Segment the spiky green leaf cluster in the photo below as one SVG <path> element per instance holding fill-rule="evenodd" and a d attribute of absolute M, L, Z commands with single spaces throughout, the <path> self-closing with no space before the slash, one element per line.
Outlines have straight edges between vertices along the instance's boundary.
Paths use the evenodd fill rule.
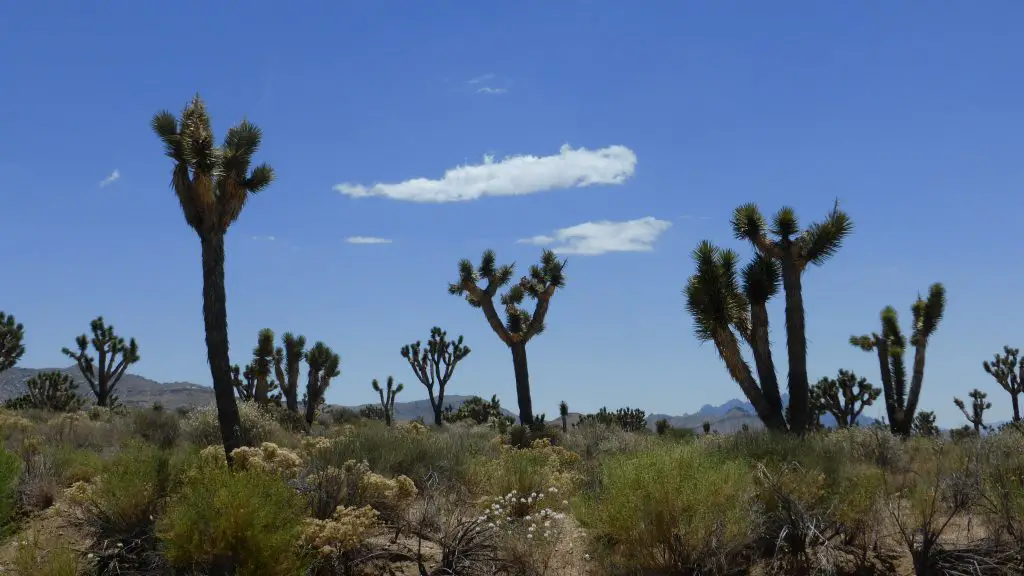
<path fill-rule="evenodd" d="M 25 353 L 25 348 L 23 344 L 24 336 L 24 326 L 16 321 L 14 315 L 8 315 L 0 310 L 0 372 L 3 372 L 13 367 Z"/>
<path fill-rule="evenodd" d="M 245 120 L 229 129 L 221 145 L 216 145 L 210 118 L 198 93 L 185 107 L 180 116 L 176 118 L 170 111 L 162 111 L 153 116 L 151 127 L 164 144 L 165 154 L 174 161 L 171 184 L 180 202 L 186 222 L 201 235 L 214 234 L 223 235 L 240 214 L 249 195 L 265 189 L 274 179 L 273 169 L 265 163 L 252 167 L 252 160 L 262 141 L 262 132 L 257 126 Z"/>
<path fill-rule="evenodd" d="M 737 275 L 738 255 L 730 249 L 723 249 L 705 240 L 700 242 L 691 255 L 696 265 L 696 271 L 690 278 L 684 291 L 687 309 L 693 319 L 695 336 L 701 341 L 713 341 L 716 331 L 733 327 L 743 334 L 749 333 L 749 303 L 740 286 Z"/>
<path fill-rule="evenodd" d="M 59 371 L 40 372 L 26 381 L 27 392 L 5 403 L 6 407 L 12 409 L 33 409 L 58 412 L 73 412 L 79 410 L 83 404 L 82 398 L 78 394 L 78 385 L 70 375 Z"/>
<path fill-rule="evenodd" d="M 308 374 L 307 385 L 305 394 L 306 418 L 307 425 L 312 425 L 316 412 L 325 401 L 325 394 L 330 385 L 332 379 L 340 375 L 340 356 L 324 343 L 318 341 L 311 347 L 306 356 L 308 367 Z"/>
<path fill-rule="evenodd" d="M 972 403 L 970 413 L 966 407 L 964 401 L 959 398 L 954 398 L 954 403 L 961 411 L 969 422 L 974 428 L 975 433 L 988 428 L 984 423 L 984 412 L 992 407 L 991 402 L 988 402 L 986 393 L 976 388 L 969 393 Z"/>
<path fill-rule="evenodd" d="M 761 251 L 775 258 L 791 253 L 792 247 L 796 248 L 794 255 L 800 268 L 808 264 L 820 265 L 836 254 L 841 247 L 843 240 L 852 233 L 854 227 L 852 221 L 844 211 L 840 210 L 837 200 L 832 209 L 822 221 L 813 223 L 802 231 L 795 211 L 792 207 L 784 206 L 773 215 L 771 225 L 768 226 L 757 205 L 752 203 L 743 204 L 735 209 L 731 219 L 731 224 L 736 238 L 749 241 Z M 769 239 L 769 234 L 775 237 Z"/>

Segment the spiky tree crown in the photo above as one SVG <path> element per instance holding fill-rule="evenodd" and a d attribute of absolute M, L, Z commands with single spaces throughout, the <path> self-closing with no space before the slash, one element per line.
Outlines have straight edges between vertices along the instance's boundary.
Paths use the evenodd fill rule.
<path fill-rule="evenodd" d="M 991 362 L 983 361 L 983 369 L 994 378 L 1001 387 L 1011 394 L 1021 394 L 1024 383 L 1024 360 L 1019 360 L 1019 349 L 1008 346 L 1003 346 L 1003 355 L 995 354 Z"/>
<path fill-rule="evenodd" d="M 27 392 L 24 398 L 17 403 L 27 403 L 32 407 L 39 409 L 61 412 L 69 412 L 77 410 L 82 406 L 82 400 L 77 393 L 78 385 L 70 375 L 57 371 L 51 371 L 37 374 L 26 381 Z"/>
<path fill-rule="evenodd" d="M 738 255 L 730 249 L 721 249 L 705 239 L 699 243 L 692 254 L 697 269 L 690 278 L 684 291 L 687 308 L 694 321 L 694 333 L 701 342 L 714 340 L 716 330 L 734 326 L 741 334 L 748 334 L 750 329 L 749 302 L 740 285 L 737 275 Z"/>
<path fill-rule="evenodd" d="M 5 371 L 15 365 L 25 353 L 25 348 L 23 344 L 24 334 L 24 326 L 16 321 L 13 315 L 8 315 L 0 310 L 0 372 Z"/>
<path fill-rule="evenodd" d="M 200 234 L 224 234 L 232 222 L 237 219 L 250 193 L 256 193 L 266 188 L 274 179 L 274 171 L 266 162 L 252 167 L 252 160 L 261 143 L 263 133 L 257 126 L 245 120 L 229 129 L 221 145 L 216 146 L 209 116 L 198 93 L 177 118 L 170 111 L 162 111 L 153 116 L 151 127 L 164 144 L 165 154 L 175 162 L 171 183 L 177 195 L 187 223 Z"/>
<path fill-rule="evenodd" d="M 840 210 L 838 199 L 823 221 L 813 223 L 802 231 L 794 209 L 790 207 L 783 207 L 775 213 L 770 227 L 766 222 L 757 205 L 752 203 L 743 204 L 735 209 L 731 219 L 732 228 L 737 239 L 747 240 L 762 253 L 775 259 L 792 258 L 798 269 L 802 269 L 808 264 L 820 265 L 836 254 L 840 248 L 844 239 L 853 231 L 853 222 L 846 213 Z"/>
<path fill-rule="evenodd" d="M 979 389 L 974 389 L 968 394 L 972 401 L 972 405 L 969 413 L 966 407 L 964 401 L 959 398 L 954 398 L 954 403 L 961 411 L 970 423 L 978 430 L 985 428 L 984 421 L 984 412 L 992 407 L 991 402 L 987 402 L 987 394 Z"/>
<path fill-rule="evenodd" d="M 531 265 L 528 276 L 523 276 L 518 283 L 513 285 L 499 298 L 505 312 L 504 326 L 492 326 L 507 344 L 527 341 L 534 336 L 543 332 L 545 327 L 544 323 L 548 302 L 556 290 L 565 286 L 564 271 L 567 261 L 558 259 L 552 250 L 544 250 L 539 264 Z M 449 285 L 449 293 L 464 296 L 470 305 L 478 308 L 483 307 L 488 317 L 493 310 L 491 301 L 499 289 L 508 284 L 514 274 L 515 264 L 497 266 L 494 250 L 487 250 L 483 253 L 479 267 L 474 268 L 468 259 L 459 260 L 459 281 Z M 534 312 L 530 313 L 521 306 L 527 295 L 537 302 Z M 483 287 L 479 286 L 480 281 L 486 281 Z"/>
<path fill-rule="evenodd" d="M 443 387 L 449 381 L 456 365 L 463 359 L 471 353 L 471 349 L 463 344 L 464 339 L 461 334 L 454 342 L 447 339 L 447 332 L 436 326 L 431 329 L 431 334 L 426 347 L 419 341 L 403 346 L 400 351 L 401 356 L 409 362 L 419 380 L 430 389 L 437 383 Z"/>
<path fill-rule="evenodd" d="M 74 360 L 101 405 L 105 406 L 117 403 L 117 398 L 112 392 L 130 365 L 140 361 L 137 341 L 133 338 L 127 343 L 115 333 L 114 327 L 106 325 L 102 316 L 90 321 L 91 339 L 85 333 L 76 338 L 77 352 L 66 347 L 61 349 L 65 355 Z M 95 360 L 87 353 L 90 343 L 98 356 Z"/>
<path fill-rule="evenodd" d="M 559 409 L 560 417 L 564 418 L 568 416 L 569 411 L 569 407 L 565 401 L 561 401 L 559 405 Z"/>

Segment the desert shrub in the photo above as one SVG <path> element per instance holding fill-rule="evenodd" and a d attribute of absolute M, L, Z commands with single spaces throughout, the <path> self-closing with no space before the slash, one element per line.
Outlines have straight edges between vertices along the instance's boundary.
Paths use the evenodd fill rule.
<path fill-rule="evenodd" d="M 286 479 L 296 478 L 304 464 L 299 455 L 292 451 L 269 442 L 265 442 L 258 448 L 246 446 L 235 449 L 232 453 L 235 469 L 241 470 L 259 471 Z M 200 472 L 208 468 L 227 468 L 227 461 L 223 447 L 219 445 L 212 445 L 202 450 L 197 461 L 197 468 L 190 472 Z"/>
<path fill-rule="evenodd" d="M 83 573 L 86 563 L 72 547 L 58 538 L 43 538 L 36 529 L 15 542 L 12 566 L 15 574 L 39 576 L 77 576 Z"/>
<path fill-rule="evenodd" d="M 18 500 L 18 485 L 22 468 L 22 463 L 16 455 L 4 449 L 0 449 L 0 535 L 6 534 L 14 517 Z"/>
<path fill-rule="evenodd" d="M 55 503 L 62 487 L 61 474 L 52 454 L 43 452 L 37 447 L 26 445 L 21 455 L 23 466 L 23 470 L 18 486 L 18 502 L 21 509 L 28 513 L 36 512 L 47 509 Z"/>
<path fill-rule="evenodd" d="M 253 470 L 233 473 L 226 468 L 213 467 L 198 474 L 188 474 L 179 492 L 171 499 L 165 512 L 158 522 L 157 532 L 163 544 L 165 558 L 173 567 L 212 573 L 257 576 L 290 576 L 303 573 L 309 561 L 295 545 L 303 534 L 304 522 L 303 515 L 296 512 L 304 508 L 303 497 L 276 476 Z"/>
<path fill-rule="evenodd" d="M 102 417 L 93 420 L 87 412 L 75 412 L 61 414 L 49 420 L 43 428 L 44 440 L 49 444 L 65 444 L 81 449 L 99 450 L 120 444 L 125 438 L 124 430 L 119 428 L 110 418 Z"/>
<path fill-rule="evenodd" d="M 90 549 L 104 568 L 116 565 L 122 570 L 132 567 L 143 570 L 152 570 L 161 562 L 156 552 L 155 521 L 171 489 L 175 485 L 180 469 L 180 461 L 168 452 L 147 444 L 134 442 L 125 445 L 115 457 L 105 465 L 99 477 L 92 483 L 77 482 L 65 492 L 73 523 L 81 528 L 91 539 Z"/>
<path fill-rule="evenodd" d="M 404 475 L 413 479 L 419 489 L 423 488 L 429 476 L 447 484 L 457 484 L 464 480 L 468 472 L 470 462 L 476 455 L 492 453 L 494 449 L 489 442 L 493 435 L 485 429 L 469 429 L 458 426 L 450 426 L 424 434 L 402 426 L 389 428 L 377 421 L 365 421 L 329 442 L 310 459 L 311 466 L 321 469 L 331 466 L 339 468 L 348 460 L 367 461 L 371 469 L 380 474 L 390 477 Z"/>
<path fill-rule="evenodd" d="M 159 408 L 159 404 L 155 404 L 153 408 L 134 411 L 132 415 L 132 428 L 134 433 L 150 443 L 162 448 L 169 448 L 175 445 L 180 435 L 180 420 L 175 413 Z"/>
<path fill-rule="evenodd" d="M 643 450 L 660 440 L 656 437 L 627 432 L 616 426 L 609 426 L 591 422 L 574 427 L 573 431 L 564 437 L 561 444 L 565 448 L 578 454 L 585 460 L 596 460 L 604 455 L 626 453 Z"/>
<path fill-rule="evenodd" d="M 559 543 L 565 529 L 565 520 L 569 505 L 557 488 L 551 487 L 544 491 L 525 493 L 512 492 L 485 502 L 483 514 L 476 519 L 480 522 L 484 522 L 500 536 L 502 556 L 512 573 L 525 574 L 545 574 L 549 572 Z"/>
<path fill-rule="evenodd" d="M 284 436 L 282 429 L 273 416 L 253 402 L 240 402 L 238 406 L 242 427 L 241 434 L 243 446 L 258 446 L 264 442 L 274 442 Z M 211 404 L 191 411 L 181 424 L 185 436 L 189 441 L 198 446 L 208 446 L 222 443 L 216 406 Z"/>
<path fill-rule="evenodd" d="M 1008 540 L 1024 555 L 1024 433 L 1010 427 L 1006 427 L 998 433 L 987 438 L 983 443 L 980 451 L 982 482 L 980 504 L 989 533 L 999 540 Z"/>
<path fill-rule="evenodd" d="M 547 440 L 537 440 L 529 448 L 518 448 L 508 445 L 502 445 L 497 458 L 483 457 L 475 460 L 470 480 L 472 487 L 491 498 L 515 493 L 524 499 L 534 493 L 558 495 L 558 499 L 570 498 L 583 480 L 577 467 L 580 463 L 580 456 L 561 447 L 551 445 Z M 523 502 L 507 512 L 510 516 L 521 517 L 529 514 L 530 506 Z"/>
<path fill-rule="evenodd" d="M 697 444 L 665 443 L 637 453 L 610 456 L 602 464 L 601 491 L 579 499 L 574 509 L 582 525 L 588 530 L 596 549 L 614 569 L 663 570 L 681 574 L 727 574 L 745 563 L 737 560 L 748 548 L 757 529 L 757 517 L 753 504 L 754 485 L 749 468 L 743 460 L 716 453 Z"/>

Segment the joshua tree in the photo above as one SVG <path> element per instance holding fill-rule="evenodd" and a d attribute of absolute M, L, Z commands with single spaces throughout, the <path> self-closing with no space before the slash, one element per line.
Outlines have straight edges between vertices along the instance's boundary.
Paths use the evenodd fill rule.
<path fill-rule="evenodd" d="M 457 364 L 471 352 L 470 348 L 463 345 L 463 339 L 461 335 L 454 341 L 447 340 L 445 331 L 436 326 L 431 329 L 431 334 L 426 348 L 421 350 L 421 341 L 401 347 L 401 356 L 407 360 L 419 381 L 427 388 L 435 425 L 442 426 L 445 389 Z M 435 385 L 438 387 L 436 397 L 434 390 Z"/>
<path fill-rule="evenodd" d="M 0 310 L 0 373 L 12 368 L 25 353 L 25 348 L 23 344 L 24 334 L 24 328 L 22 324 L 17 323 L 13 315 L 8 315 Z"/>
<path fill-rule="evenodd" d="M 882 334 L 851 336 L 850 343 L 866 351 L 874 350 L 877 354 L 890 430 L 895 434 L 906 436 L 910 434 L 923 383 L 927 345 L 930 338 L 937 329 L 944 312 L 946 297 L 943 285 L 935 282 L 930 288 L 927 300 L 919 295 L 912 307 L 913 319 L 913 330 L 910 341 L 915 350 L 912 376 L 908 395 L 907 386 L 907 373 L 904 358 L 907 341 L 900 328 L 896 310 L 889 305 L 881 313 Z"/>
<path fill-rule="evenodd" d="M 711 424 L 709 421 L 705 420 L 702 424 L 702 428 L 705 435 L 709 435 L 711 432 Z"/>
<path fill-rule="evenodd" d="M 857 378 L 856 374 L 851 371 L 840 369 L 837 378 L 833 379 L 826 377 L 820 379 L 812 391 L 812 397 L 817 405 L 811 407 L 823 412 L 827 411 L 833 415 L 839 428 L 855 426 L 858 418 L 866 407 L 871 406 L 881 394 L 882 390 L 870 384 L 866 378 Z"/>
<path fill-rule="evenodd" d="M 559 411 L 562 428 L 563 433 L 567 433 L 568 427 L 568 417 L 569 409 L 567 404 L 564 400 L 559 403 Z"/>
<path fill-rule="evenodd" d="M 459 406 L 458 410 L 454 410 L 450 404 L 445 407 L 443 416 L 446 422 L 451 423 L 457 422 L 463 420 L 468 420 L 478 424 L 486 424 L 493 418 L 498 419 L 503 417 L 500 401 L 496 395 L 492 395 L 491 401 L 486 401 L 478 396 L 472 396 L 468 398 Z"/>
<path fill-rule="evenodd" d="M 92 335 L 91 340 L 85 333 L 76 338 L 77 352 L 66 347 L 62 349 L 63 353 L 74 360 L 96 398 L 97 406 L 112 407 L 119 402 L 114 390 L 130 365 L 140 361 L 136 339 L 131 338 L 127 346 L 123 338 L 117 336 L 113 326 L 106 326 L 102 317 L 98 317 L 90 323 Z M 87 353 L 90 343 L 97 353 L 96 361 Z"/>
<path fill-rule="evenodd" d="M 984 412 L 992 407 L 991 402 L 986 402 L 987 394 L 979 389 L 974 389 L 968 394 L 972 401 L 971 412 L 967 411 L 964 401 L 958 398 L 954 398 L 954 403 L 961 411 L 973 427 L 975 432 L 979 434 L 982 429 L 987 429 L 983 419 Z"/>
<path fill-rule="evenodd" d="M 310 349 L 307 355 L 308 368 L 308 378 L 304 401 L 306 410 L 305 419 L 308 427 L 314 422 L 318 408 L 324 403 L 326 391 L 332 379 L 340 375 L 340 356 L 322 342 L 316 342 Z"/>
<path fill-rule="evenodd" d="M 396 395 L 404 389 L 404 385 L 400 383 L 395 388 L 393 378 L 389 376 L 386 383 L 386 390 L 382 388 L 376 379 L 372 379 L 372 388 L 379 394 L 381 407 L 383 411 L 384 419 L 387 426 L 391 427 L 394 417 L 394 407 Z"/>
<path fill-rule="evenodd" d="M 252 167 L 252 160 L 261 143 L 263 133 L 257 126 L 245 120 L 228 130 L 221 146 L 215 144 L 211 123 L 204 104 L 197 93 L 178 118 L 168 111 L 162 111 L 153 116 L 151 127 L 164 144 L 166 154 L 174 163 L 171 182 L 188 225 L 194 229 L 200 240 L 203 277 L 203 309 L 208 357 L 213 383 L 221 435 L 228 461 L 232 463 L 231 452 L 242 445 L 241 423 L 232 383 L 229 350 L 224 266 L 225 260 L 225 236 L 229 227 L 239 216 L 250 194 L 255 194 L 269 186 L 274 176 L 272 168 L 265 163 Z"/>
<path fill-rule="evenodd" d="M 807 358 L 804 309 L 802 293 L 802 276 L 808 265 L 821 265 L 839 250 L 843 241 L 853 230 L 852 220 L 840 208 L 837 200 L 832 210 L 823 221 L 814 223 L 802 231 L 794 210 L 785 206 L 775 213 L 769 228 L 757 205 L 750 203 L 737 207 L 732 217 L 732 226 L 736 237 L 750 242 L 762 256 L 779 263 L 785 297 L 785 311 L 787 340 L 789 405 L 792 417 L 788 424 L 790 430 L 801 434 L 811 425 L 810 389 L 807 371 Z"/>
<path fill-rule="evenodd" d="M 917 434 L 921 436 L 933 437 L 938 435 L 939 430 L 936 424 L 936 414 L 932 411 L 920 411 L 915 415 L 912 427 L 913 431 Z"/>
<path fill-rule="evenodd" d="M 272 402 L 279 403 L 282 394 L 274 392 L 278 389 L 278 383 L 271 378 L 272 365 L 275 357 L 274 338 L 274 332 L 267 327 L 259 331 L 256 345 L 253 350 L 253 360 L 249 367 L 255 379 L 254 400 L 261 405 L 266 405 Z"/>
<path fill-rule="evenodd" d="M 238 365 L 233 365 L 231 370 L 232 376 L 232 381 L 239 400 L 244 401 L 250 401 L 254 399 L 256 386 L 256 379 L 252 364 L 248 364 L 243 372 Z"/>
<path fill-rule="evenodd" d="M 689 279 L 684 292 L 687 308 L 694 321 L 695 334 L 699 340 L 713 342 L 730 375 L 753 406 L 757 415 L 769 430 L 785 432 L 788 428 L 768 339 L 768 319 L 766 303 L 778 291 L 781 273 L 776 261 L 759 254 L 744 268 L 742 285 L 737 272 L 738 256 L 734 251 L 720 248 L 705 240 L 698 245 L 692 255 L 697 269 Z M 754 376 L 740 349 L 740 338 L 752 348 L 760 382 Z"/>
<path fill-rule="evenodd" d="M 1024 359 L 1019 359 L 1019 349 L 1004 346 L 1002 355 L 995 354 L 992 362 L 983 362 L 983 369 L 995 379 L 1001 387 L 1009 393 L 1011 397 L 1013 415 L 1012 422 L 1021 422 L 1019 397 L 1024 390 Z"/>
<path fill-rule="evenodd" d="M 638 432 L 645 429 L 647 425 L 647 417 L 645 411 L 641 409 L 632 409 L 628 407 L 616 409 L 614 412 L 610 412 L 606 407 L 601 407 L 597 413 L 584 415 L 580 417 L 577 426 L 585 425 L 589 423 L 595 423 L 607 426 L 615 426 L 627 432 Z"/>
<path fill-rule="evenodd" d="M 671 427 L 667 419 L 663 418 L 655 421 L 655 430 L 658 435 L 665 435 Z"/>
<path fill-rule="evenodd" d="M 30 408 L 60 412 L 72 412 L 78 410 L 82 404 L 82 400 L 77 393 L 78 385 L 70 375 L 57 371 L 49 371 L 36 374 L 26 381 L 27 391 L 24 395 L 14 399 L 8 403 L 8 407 L 17 408 Z"/>
<path fill-rule="evenodd" d="M 550 301 L 556 291 L 565 285 L 564 269 L 567 261 L 558 259 L 552 251 L 544 250 L 539 265 L 530 266 L 529 276 L 525 276 L 500 297 L 505 310 L 505 324 L 502 323 L 493 303 L 493 298 L 498 290 L 510 281 L 514 273 L 514 263 L 497 267 L 495 253 L 490 249 L 483 253 L 480 265 L 475 269 L 467 258 L 459 262 L 459 281 L 449 285 L 449 293 L 456 295 L 463 295 L 471 306 L 482 309 L 487 322 L 500 339 L 511 350 L 515 375 L 520 423 L 532 426 L 534 418 L 532 407 L 526 348 L 528 342 L 543 331 Z M 526 295 L 537 301 L 532 314 L 520 307 Z M 478 285 L 479 281 L 487 281 L 483 288 Z"/>
<path fill-rule="evenodd" d="M 294 414 L 298 414 L 298 382 L 301 363 L 306 357 L 305 347 L 306 341 L 304 336 L 295 336 L 287 331 L 282 337 L 282 346 L 275 349 L 273 360 L 275 374 L 286 403 L 286 409 Z"/>

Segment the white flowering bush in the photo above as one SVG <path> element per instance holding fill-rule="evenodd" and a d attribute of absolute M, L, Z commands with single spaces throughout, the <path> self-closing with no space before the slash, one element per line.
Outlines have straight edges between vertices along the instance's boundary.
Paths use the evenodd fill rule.
<path fill-rule="evenodd" d="M 563 533 L 569 501 L 564 500 L 557 486 L 551 486 L 546 489 L 523 494 L 514 490 L 503 496 L 498 496 L 485 502 L 486 506 L 478 521 L 497 531 L 504 540 L 504 555 L 508 561 L 517 566 L 525 573 L 544 574 L 550 570 L 555 551 Z"/>
<path fill-rule="evenodd" d="M 249 446 L 258 446 L 265 442 L 272 442 L 282 434 L 281 427 L 270 413 L 262 409 L 254 402 L 239 402 L 238 407 L 241 423 L 242 444 Z M 194 410 L 182 421 L 181 426 L 186 438 L 194 444 L 201 446 L 217 445 L 222 442 L 216 406 L 211 404 Z"/>

